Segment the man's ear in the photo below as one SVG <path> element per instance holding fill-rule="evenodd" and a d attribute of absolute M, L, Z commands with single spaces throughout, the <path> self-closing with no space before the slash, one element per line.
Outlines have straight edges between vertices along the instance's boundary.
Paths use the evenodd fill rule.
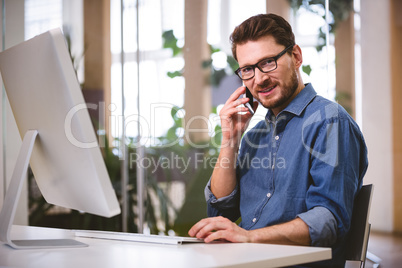
<path fill-rule="evenodd" d="M 303 61 L 302 52 L 300 47 L 296 44 L 295 44 L 292 50 L 292 52 L 294 63 L 296 68 L 298 68 L 302 65 Z"/>

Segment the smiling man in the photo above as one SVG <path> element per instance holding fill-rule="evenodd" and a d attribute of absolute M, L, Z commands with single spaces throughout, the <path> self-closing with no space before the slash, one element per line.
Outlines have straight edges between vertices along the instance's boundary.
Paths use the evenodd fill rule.
<path fill-rule="evenodd" d="M 303 59 L 301 49 L 295 42 L 295 38 L 289 23 L 281 17 L 273 14 L 265 14 L 252 17 L 245 21 L 235 29 L 231 36 L 233 54 L 240 67 L 236 72 L 257 101 L 254 106 L 261 105 L 268 109 L 266 118 L 243 136 L 252 115 L 244 105 L 249 98 L 240 98 L 247 90 L 244 86 L 236 89 L 226 102 L 220 113 L 222 132 L 222 142 L 219 157 L 210 180 L 205 189 L 209 217 L 198 222 L 189 231 L 189 235 L 205 239 L 205 241 L 223 240 L 235 242 L 272 243 L 332 247 L 333 257 L 330 261 L 309 264 L 305 266 L 316 266 L 343 267 L 345 263 L 344 251 L 346 238 L 350 228 L 354 199 L 362 185 L 362 179 L 368 167 L 366 146 L 362 134 L 357 125 L 341 106 L 317 95 L 312 85 L 303 83 L 300 72 Z M 240 219 L 239 225 L 234 223 Z"/>

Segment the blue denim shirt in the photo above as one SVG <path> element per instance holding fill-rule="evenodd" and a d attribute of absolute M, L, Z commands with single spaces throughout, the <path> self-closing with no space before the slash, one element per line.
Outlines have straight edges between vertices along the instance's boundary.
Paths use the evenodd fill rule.
<path fill-rule="evenodd" d="M 259 122 L 256 126 L 245 134 L 242 140 L 237 162 L 237 185 L 234 191 L 228 196 L 216 199 L 210 189 L 210 181 L 205 189 L 205 193 L 208 206 L 208 216 L 223 216 L 235 221 L 241 218 L 240 227 L 251 230 L 289 221 L 299 217 L 308 225 L 313 246 L 332 246 L 333 260 L 319 265 L 344 266 L 344 239 L 350 228 L 354 198 L 362 185 L 362 179 L 368 167 L 367 150 L 363 136 L 356 123 L 341 106 L 317 95 L 310 83 L 304 88 L 287 107 L 276 116 L 269 110 L 264 121 Z"/>

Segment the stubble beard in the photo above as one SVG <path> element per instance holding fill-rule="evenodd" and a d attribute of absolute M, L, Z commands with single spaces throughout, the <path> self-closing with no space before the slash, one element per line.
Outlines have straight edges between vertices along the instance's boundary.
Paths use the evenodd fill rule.
<path fill-rule="evenodd" d="M 289 99 L 293 98 L 296 91 L 298 87 L 299 82 L 298 79 L 298 75 L 295 70 L 294 70 L 289 80 L 288 79 L 288 83 L 284 83 L 283 85 L 278 84 L 277 86 L 281 88 L 281 92 L 279 92 L 280 95 L 274 99 L 270 100 L 268 100 L 268 103 L 264 104 L 264 102 L 260 100 L 259 101 L 265 108 L 270 109 L 274 109 L 282 107 L 283 106 L 290 103 L 286 103 L 290 100 Z M 269 87 L 269 83 L 270 84 L 269 80 L 260 87 L 264 88 Z"/>

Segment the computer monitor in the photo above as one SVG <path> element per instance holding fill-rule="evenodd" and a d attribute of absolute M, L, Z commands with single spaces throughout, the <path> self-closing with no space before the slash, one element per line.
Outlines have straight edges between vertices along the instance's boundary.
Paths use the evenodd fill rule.
<path fill-rule="evenodd" d="M 22 185 L 26 177 L 29 162 L 39 188 L 45 200 L 49 203 L 101 216 L 110 217 L 120 214 L 120 207 L 106 168 L 80 87 L 71 60 L 64 37 L 60 29 L 54 29 L 33 38 L 0 53 L 0 70 L 7 95 L 23 142 L 0 214 L 0 240 L 15 248 L 31 248 L 85 246 L 74 240 L 12 240 L 10 233 Z"/>

